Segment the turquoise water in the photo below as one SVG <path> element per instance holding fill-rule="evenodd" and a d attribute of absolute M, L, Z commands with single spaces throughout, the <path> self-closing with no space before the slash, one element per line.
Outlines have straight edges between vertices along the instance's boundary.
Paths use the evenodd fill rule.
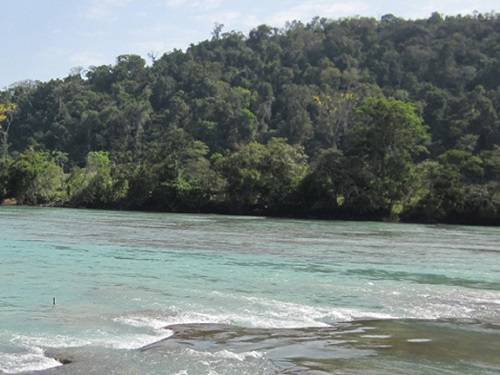
<path fill-rule="evenodd" d="M 18 373 L 41 370 L 47 374 L 136 373 L 191 375 L 202 374 L 349 373 L 498 373 L 500 352 L 500 228 L 287 220 L 207 215 L 185 215 L 0 207 L 0 373 Z M 74 362 L 61 367 L 62 360 Z"/>

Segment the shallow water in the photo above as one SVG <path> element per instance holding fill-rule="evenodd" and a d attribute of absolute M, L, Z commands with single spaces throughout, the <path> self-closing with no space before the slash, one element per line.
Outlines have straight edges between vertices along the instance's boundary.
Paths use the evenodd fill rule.
<path fill-rule="evenodd" d="M 0 218 L 0 373 L 17 373 L 41 370 L 48 374 L 188 374 L 374 374 L 497 374 L 500 370 L 500 228 L 284 220 L 208 215 L 181 215 L 1 207 Z M 73 362 L 61 367 L 61 361 Z"/>

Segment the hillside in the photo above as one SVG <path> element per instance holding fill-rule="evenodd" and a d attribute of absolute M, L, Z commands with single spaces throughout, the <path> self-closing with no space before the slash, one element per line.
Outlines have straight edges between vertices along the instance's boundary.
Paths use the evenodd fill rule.
<path fill-rule="evenodd" d="M 388 15 L 378 20 L 370 18 L 352 18 L 333 21 L 316 18 L 306 25 L 295 21 L 282 30 L 262 25 L 245 35 L 216 28 L 210 40 L 162 56 L 149 65 L 138 55 L 119 56 L 114 66 L 89 67 L 57 81 L 19 83 L 0 93 L 0 118 L 3 153 L 0 162 L 0 198 L 16 198 L 19 203 L 82 207 L 194 212 L 214 212 L 356 219 L 385 219 L 476 224 L 500 224 L 500 15 L 490 14 L 449 17 L 434 14 L 428 19 L 412 21 Z"/>

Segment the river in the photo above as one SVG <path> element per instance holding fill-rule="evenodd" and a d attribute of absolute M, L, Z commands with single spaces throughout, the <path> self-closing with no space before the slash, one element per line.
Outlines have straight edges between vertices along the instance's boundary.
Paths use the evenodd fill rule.
<path fill-rule="evenodd" d="M 79 374 L 170 374 L 174 375 L 227 374 L 496 374 L 500 373 L 500 228 L 486 227 L 294 220 L 210 215 L 192 215 L 13 207 L 0 207 L 0 373 Z"/>

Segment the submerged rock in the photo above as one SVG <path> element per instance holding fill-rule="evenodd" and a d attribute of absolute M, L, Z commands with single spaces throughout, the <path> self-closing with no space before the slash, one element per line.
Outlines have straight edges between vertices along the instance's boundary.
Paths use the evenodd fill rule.
<path fill-rule="evenodd" d="M 215 324 L 205 324 L 177 325 L 165 327 L 175 333 L 171 338 L 143 348 L 142 351 L 156 351 L 161 352 L 185 348 L 213 353 L 220 353 L 226 351 L 244 356 L 250 353 L 260 353 L 262 357 L 274 364 L 280 373 L 295 374 L 349 373 L 349 371 L 360 371 L 381 374 L 389 367 L 396 373 L 413 373 L 415 363 L 424 362 L 439 369 L 444 364 L 450 368 L 467 373 L 481 368 L 481 373 L 489 374 L 488 369 L 492 369 L 493 373 L 500 371 L 500 327 L 473 321 L 427 321 L 405 320 L 385 320 L 381 321 L 364 321 L 337 324 L 331 327 L 286 329 L 266 329 L 244 328 Z"/>
<path fill-rule="evenodd" d="M 500 374 L 500 326 L 472 321 L 437 321 L 387 320 L 382 321 L 362 321 L 336 324 L 329 327 L 286 329 L 245 328 L 218 324 L 196 324 L 174 325 L 165 328 L 175 333 L 168 338 L 136 350 L 123 350 L 96 348 L 76 348 L 47 354 L 68 365 L 41 372 L 46 375 L 84 374 L 88 375 L 107 374 L 199 374 L 216 373 L 222 375 L 265 375 L 278 374 L 301 375 L 346 374 L 438 374 L 443 373 L 466 374 Z"/>

